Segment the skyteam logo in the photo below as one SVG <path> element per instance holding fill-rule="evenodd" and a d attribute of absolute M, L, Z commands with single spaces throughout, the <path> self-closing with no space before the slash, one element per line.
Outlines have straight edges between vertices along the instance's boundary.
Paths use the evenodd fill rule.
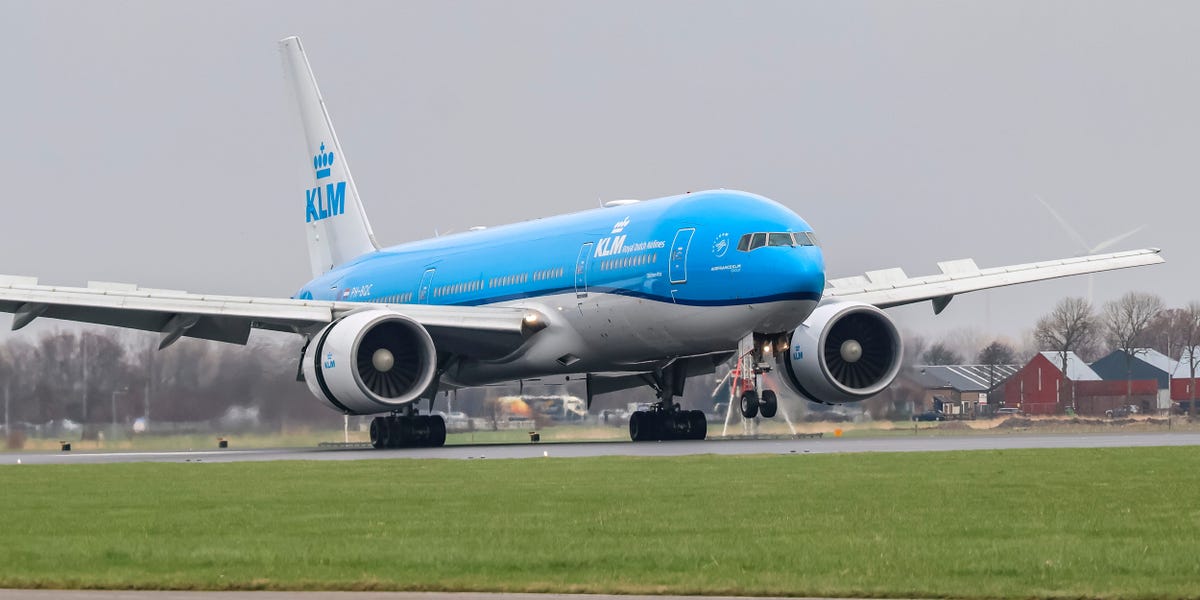
<path fill-rule="evenodd" d="M 343 214 L 345 209 L 345 180 L 334 183 L 327 183 L 324 188 L 324 195 L 320 184 L 306 191 L 306 222 L 312 222 Z M 336 159 L 334 152 L 325 152 L 325 144 L 322 143 L 318 154 L 314 156 L 313 161 L 317 181 L 331 176 L 331 168 Z"/>
<path fill-rule="evenodd" d="M 612 235 L 618 234 L 622 232 L 624 228 L 628 226 L 630 222 L 630 218 L 626 216 L 623 220 L 616 222 L 611 232 Z"/>
<path fill-rule="evenodd" d="M 718 235 L 713 244 L 712 250 L 714 255 L 718 258 L 724 257 L 729 248 L 729 233 L 723 233 Z"/>
<path fill-rule="evenodd" d="M 330 176 L 331 172 L 331 168 L 335 160 L 335 154 L 331 151 L 326 154 L 324 143 L 321 143 L 318 154 L 313 157 L 313 165 L 316 172 L 316 176 L 317 180 Z"/>

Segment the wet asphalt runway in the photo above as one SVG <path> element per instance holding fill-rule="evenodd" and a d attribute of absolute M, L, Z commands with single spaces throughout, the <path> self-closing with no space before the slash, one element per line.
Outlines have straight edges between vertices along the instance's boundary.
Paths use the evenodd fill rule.
<path fill-rule="evenodd" d="M 406 458 L 419 459 L 511 459 L 549 457 L 565 458 L 607 456 L 669 456 L 702 455 L 859 453 L 864 452 L 915 452 L 1049 448 L 1097 448 L 1175 446 L 1200 446 L 1200 433 L 1119 433 L 1115 434 L 1003 434 L 951 436 L 896 436 L 861 438 L 825 438 L 648 442 L 595 442 L 452 446 L 442 448 L 379 450 L 364 448 L 309 448 L 242 450 L 238 449 L 158 452 L 80 452 L 0 453 L 0 464 L 84 464 L 147 462 L 224 462 L 302 460 L 353 460 Z"/>
<path fill-rule="evenodd" d="M 0 590 L 0 600 L 216 600 L 280 600 L 294 598 L 305 600 L 745 600 L 739 597 L 699 596 L 663 596 L 555 594 L 493 593 L 371 592 L 210 592 L 168 591 L 108 591 L 86 590 Z"/>

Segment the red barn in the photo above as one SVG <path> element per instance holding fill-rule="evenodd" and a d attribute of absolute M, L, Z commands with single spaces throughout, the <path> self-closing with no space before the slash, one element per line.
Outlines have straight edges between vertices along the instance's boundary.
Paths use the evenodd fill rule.
<path fill-rule="evenodd" d="M 1158 394 L 1158 382 L 1153 379 L 1127 381 L 1123 380 L 1083 381 L 1074 383 L 1073 388 L 1076 401 L 1076 412 L 1081 415 L 1104 416 L 1110 411 L 1114 411 L 1123 406 L 1136 405 L 1141 413 L 1148 414 L 1156 410 Z"/>
<path fill-rule="evenodd" d="M 1059 352 L 1043 352 L 1036 355 L 1023 367 L 1005 383 L 1004 396 L 1005 407 L 1015 407 L 1030 415 L 1058 414 L 1072 405 L 1072 382 L 1089 381 L 1099 381 L 1100 377 L 1093 371 L 1073 352 L 1067 352 L 1067 378 L 1061 372 L 1062 356 Z M 1062 387 L 1062 393 L 1060 398 L 1060 383 L 1065 381 Z"/>

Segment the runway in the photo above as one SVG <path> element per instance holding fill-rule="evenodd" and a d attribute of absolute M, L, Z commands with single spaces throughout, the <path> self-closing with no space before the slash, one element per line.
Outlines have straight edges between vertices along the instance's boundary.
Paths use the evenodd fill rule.
<path fill-rule="evenodd" d="M 1200 433 L 1118 433 L 1114 434 L 1037 434 L 938 436 L 900 436 L 849 438 L 730 440 L 651 442 L 594 442 L 448 446 L 441 448 L 422 448 L 387 450 L 352 448 L 313 448 L 147 452 L 76 452 L 12 453 L 0 454 L 0 464 L 88 464 L 154 462 L 204 463 L 295 460 L 438 459 L 489 459 L 568 458 L 608 456 L 660 456 L 713 455 L 971 451 L 1046 448 L 1103 448 L 1171 446 L 1200 446 Z"/>
<path fill-rule="evenodd" d="M 305 600 L 745 600 L 745 597 L 694 596 L 567 594 L 497 593 L 463 592 L 442 593 L 436 592 L 309 592 L 218 591 L 214 592 L 179 591 L 116 591 L 94 590 L 8 590 L 0 589 L 0 600 L 224 600 L 280 600 L 294 598 Z M 794 599 L 799 600 L 820 600 L 816 599 Z"/>

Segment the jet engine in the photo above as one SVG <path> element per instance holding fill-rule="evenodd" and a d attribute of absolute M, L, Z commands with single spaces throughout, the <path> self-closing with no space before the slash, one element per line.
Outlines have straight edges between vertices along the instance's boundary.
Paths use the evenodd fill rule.
<path fill-rule="evenodd" d="M 819 306 L 792 335 L 789 348 L 775 354 L 782 380 L 796 392 L 816 402 L 834 404 L 865 400 L 886 388 L 896 378 L 901 366 L 902 342 L 897 329 L 885 313 L 871 305 L 854 302 L 835 302 Z"/>
<path fill-rule="evenodd" d="M 432 337 L 421 324 L 402 314 L 385 310 L 365 310 L 352 313 L 326 326 L 310 342 L 304 353 L 302 367 L 305 381 L 313 394 L 340 412 L 351 414 L 373 414 L 393 411 L 419 398 L 432 382 L 436 372 L 437 356 Z"/>

